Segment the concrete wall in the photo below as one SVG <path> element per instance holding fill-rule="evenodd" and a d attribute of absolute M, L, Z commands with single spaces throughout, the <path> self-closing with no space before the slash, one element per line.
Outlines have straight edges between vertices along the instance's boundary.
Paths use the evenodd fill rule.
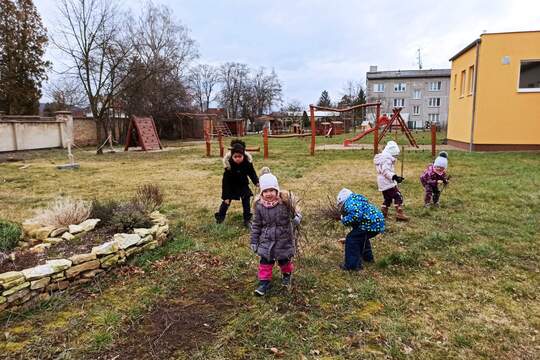
<path fill-rule="evenodd" d="M 72 132 L 73 128 L 71 114 L 64 112 L 58 112 L 55 118 L 43 118 L 32 116 L 0 116 L 0 152 L 52 148 L 67 147 L 67 143 L 73 136 Z"/>

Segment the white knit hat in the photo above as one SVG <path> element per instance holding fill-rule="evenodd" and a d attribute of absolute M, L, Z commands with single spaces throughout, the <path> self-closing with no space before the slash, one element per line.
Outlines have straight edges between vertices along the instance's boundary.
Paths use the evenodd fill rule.
<path fill-rule="evenodd" d="M 444 157 L 440 156 L 439 156 L 435 159 L 434 164 L 434 166 L 439 167 L 445 168 L 445 170 L 448 166 L 448 159 Z"/>
<path fill-rule="evenodd" d="M 384 152 L 386 152 L 393 156 L 397 156 L 400 154 L 400 150 L 399 147 L 395 141 L 389 141 L 385 147 L 383 151 Z"/>
<path fill-rule="evenodd" d="M 344 203 L 349 197 L 349 196 L 354 193 L 350 190 L 346 188 L 342 188 L 344 189 L 341 189 L 337 196 L 337 201 L 338 205 Z"/>
<path fill-rule="evenodd" d="M 278 193 L 280 190 L 277 177 L 270 173 L 265 173 L 259 177 L 259 181 L 260 191 L 261 195 L 264 190 L 272 189 L 275 189 Z"/>

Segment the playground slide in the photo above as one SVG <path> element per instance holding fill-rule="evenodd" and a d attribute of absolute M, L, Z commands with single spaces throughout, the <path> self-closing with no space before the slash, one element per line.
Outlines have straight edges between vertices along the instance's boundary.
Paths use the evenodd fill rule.
<path fill-rule="evenodd" d="M 372 128 L 367 130 L 359 134 L 353 138 L 351 139 L 345 139 L 343 145 L 344 146 L 346 147 L 351 145 L 354 142 L 360 140 L 360 139 L 374 131 L 375 131 L 376 128 L 374 127 Z"/>

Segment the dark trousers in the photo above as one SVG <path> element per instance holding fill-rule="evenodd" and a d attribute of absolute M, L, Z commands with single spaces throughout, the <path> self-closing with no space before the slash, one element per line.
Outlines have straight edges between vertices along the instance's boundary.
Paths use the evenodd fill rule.
<path fill-rule="evenodd" d="M 400 206 L 403 202 L 403 197 L 396 185 L 395 187 L 385 190 L 382 193 L 384 198 L 383 205 L 387 207 L 389 207 L 392 203 L 393 201 L 396 206 Z"/>
<path fill-rule="evenodd" d="M 250 196 L 246 196 L 241 198 L 243 210 L 243 217 L 245 221 L 248 221 L 252 219 L 250 200 Z M 224 201 L 223 200 L 218 211 L 217 216 L 222 219 L 225 219 L 226 215 L 227 212 L 230 206 L 230 203 L 228 204 Z"/>
<path fill-rule="evenodd" d="M 424 202 L 425 204 L 429 204 L 433 199 L 433 203 L 437 204 L 439 200 L 440 196 L 440 191 L 438 187 L 427 184 L 424 187 L 425 191 Z"/>
<path fill-rule="evenodd" d="M 368 262 L 372 262 L 374 259 L 371 246 L 370 239 L 376 236 L 379 233 L 365 231 L 358 228 L 353 228 L 346 237 L 345 246 L 345 262 L 344 267 L 348 270 L 359 270 L 362 266 L 362 259 Z"/>

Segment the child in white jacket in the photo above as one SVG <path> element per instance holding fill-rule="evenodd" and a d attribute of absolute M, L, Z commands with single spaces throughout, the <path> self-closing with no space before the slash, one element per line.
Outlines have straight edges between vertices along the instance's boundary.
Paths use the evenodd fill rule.
<path fill-rule="evenodd" d="M 405 179 L 397 175 L 394 168 L 397 156 L 399 156 L 400 151 L 399 147 L 395 141 L 389 141 L 383 151 L 374 157 L 374 163 L 376 167 L 378 188 L 382 193 L 384 198 L 383 204 L 381 210 L 386 219 L 388 216 L 388 209 L 394 201 L 396 208 L 396 220 L 401 221 L 407 221 L 410 219 L 404 214 L 403 207 L 403 197 L 397 185 Z"/>

